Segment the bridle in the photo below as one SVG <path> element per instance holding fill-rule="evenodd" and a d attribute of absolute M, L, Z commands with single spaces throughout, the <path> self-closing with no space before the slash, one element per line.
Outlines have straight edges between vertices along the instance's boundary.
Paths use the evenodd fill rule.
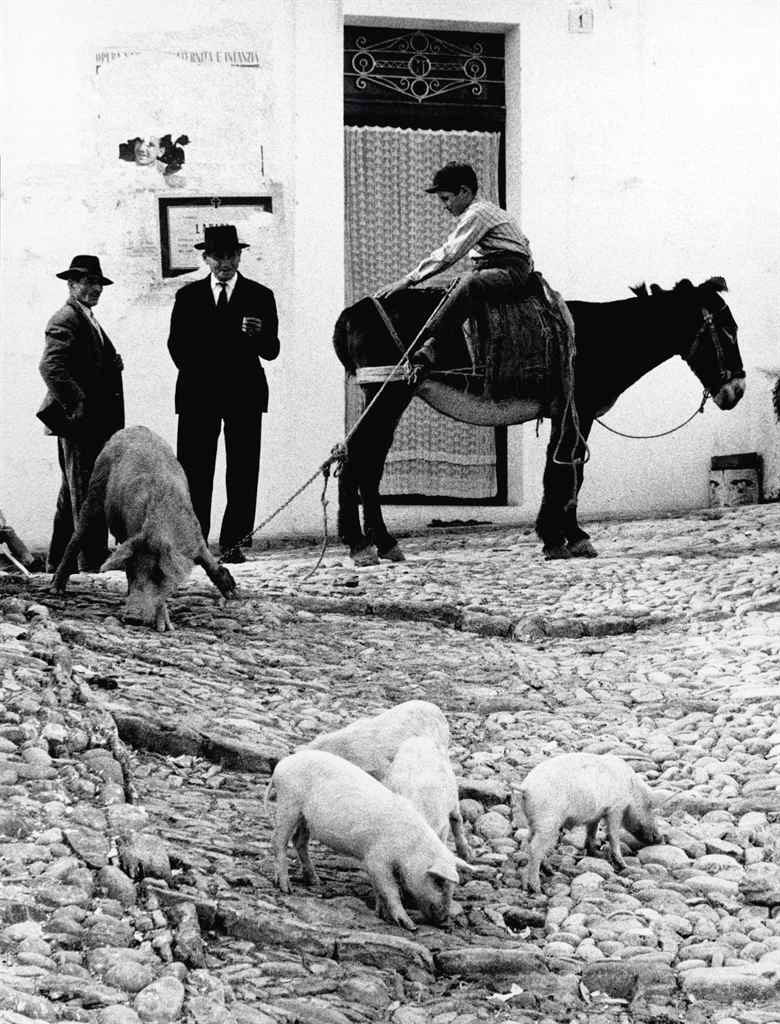
<path fill-rule="evenodd" d="M 736 376 L 742 376 L 727 367 L 725 354 L 720 335 L 725 335 L 731 344 L 736 346 L 736 338 L 722 323 L 719 327 L 716 320 L 722 312 L 728 308 L 725 303 L 720 309 L 713 313 L 705 306 L 701 307 L 702 321 L 694 337 L 687 355 L 683 355 L 684 359 L 694 373 L 693 358 L 705 337 L 709 337 L 716 358 L 721 388 L 729 383 Z"/>

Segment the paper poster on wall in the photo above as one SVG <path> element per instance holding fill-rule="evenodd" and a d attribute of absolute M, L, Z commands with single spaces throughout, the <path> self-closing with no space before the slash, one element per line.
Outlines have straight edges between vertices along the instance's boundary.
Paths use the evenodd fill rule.
<path fill-rule="evenodd" d="M 268 68 L 262 66 L 261 55 L 251 47 L 205 50 L 134 50 L 113 47 L 98 51 L 95 59 L 98 102 L 97 148 L 100 165 L 119 188 L 164 190 L 182 188 L 198 190 L 250 188 L 264 177 L 264 138 L 268 120 Z"/>
<path fill-rule="evenodd" d="M 196 244 L 203 241 L 205 227 L 226 224 L 235 225 L 240 240 L 251 244 L 257 241 L 263 230 L 273 225 L 272 200 L 271 196 L 200 197 L 196 198 L 162 197 L 158 198 L 159 210 L 162 277 L 170 277 L 188 273 L 199 268 L 200 262 Z"/>

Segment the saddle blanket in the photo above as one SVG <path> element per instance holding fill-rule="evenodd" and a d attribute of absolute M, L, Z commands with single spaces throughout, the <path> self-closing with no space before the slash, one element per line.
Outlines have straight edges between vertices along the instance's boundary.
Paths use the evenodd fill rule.
<path fill-rule="evenodd" d="M 561 391 L 562 370 L 570 365 L 574 345 L 573 326 L 567 312 L 560 309 L 558 296 L 549 288 L 541 274 L 533 273 L 526 296 L 489 298 L 482 309 L 463 326 L 467 344 L 474 366 L 484 369 L 483 395 L 486 399 L 501 400 L 508 398 L 534 398 L 545 405 Z"/>

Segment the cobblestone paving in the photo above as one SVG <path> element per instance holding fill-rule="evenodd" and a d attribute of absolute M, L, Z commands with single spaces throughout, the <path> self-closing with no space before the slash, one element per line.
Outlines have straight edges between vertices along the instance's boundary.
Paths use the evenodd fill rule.
<path fill-rule="evenodd" d="M 529 530 L 434 531 L 402 540 L 409 561 L 356 571 L 341 550 L 329 548 L 319 572 L 307 579 L 318 553 L 315 547 L 261 551 L 234 571 L 242 599 L 224 605 L 198 570 L 172 604 L 173 635 L 121 625 L 121 576 L 74 576 L 66 599 L 50 596 L 45 577 L 0 576 L 0 1005 L 1 1024 L 59 1020 L 117 1024 L 183 1019 L 201 1024 L 339 1024 L 377 1020 L 401 1024 L 556 1021 L 780 1022 L 780 505 L 593 526 L 599 559 L 545 563 Z M 408 933 L 381 922 L 372 911 L 368 880 L 355 863 L 312 844 L 321 884 L 306 890 L 292 866 L 293 893 L 284 897 L 273 886 L 263 794 L 275 760 L 323 731 L 413 697 L 436 701 L 447 716 L 476 872 L 458 888 L 452 924 Z M 526 829 L 513 795 L 529 768 L 551 754 L 572 750 L 617 753 L 670 798 L 661 811 L 665 845 L 636 850 L 627 835 L 627 871 L 617 874 L 606 858 L 583 855 L 584 829 L 563 834 L 538 897 L 520 889 Z M 138 805 L 126 804 L 125 783 L 107 709 L 129 749 Z"/>

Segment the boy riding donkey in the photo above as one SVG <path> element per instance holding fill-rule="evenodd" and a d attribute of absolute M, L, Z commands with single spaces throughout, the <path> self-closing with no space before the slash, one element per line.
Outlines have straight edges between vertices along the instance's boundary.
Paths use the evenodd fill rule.
<path fill-rule="evenodd" d="M 419 384 L 439 362 L 442 354 L 460 332 L 464 322 L 484 323 L 484 306 L 492 300 L 499 303 L 518 302 L 528 296 L 529 279 L 534 269 L 529 242 L 512 216 L 495 204 L 477 196 L 478 184 L 476 173 L 470 165 L 453 161 L 437 171 L 427 192 L 436 193 L 448 213 L 457 218 L 455 227 L 441 246 L 426 257 L 408 274 L 377 292 L 377 298 L 388 298 L 443 271 L 468 254 L 472 258 L 473 268 L 459 277 L 426 327 L 429 335 L 410 357 L 412 367 L 411 384 Z M 573 358 L 574 325 L 567 307 L 559 295 L 547 286 L 535 289 L 535 294 L 545 302 L 567 337 L 566 349 Z"/>

